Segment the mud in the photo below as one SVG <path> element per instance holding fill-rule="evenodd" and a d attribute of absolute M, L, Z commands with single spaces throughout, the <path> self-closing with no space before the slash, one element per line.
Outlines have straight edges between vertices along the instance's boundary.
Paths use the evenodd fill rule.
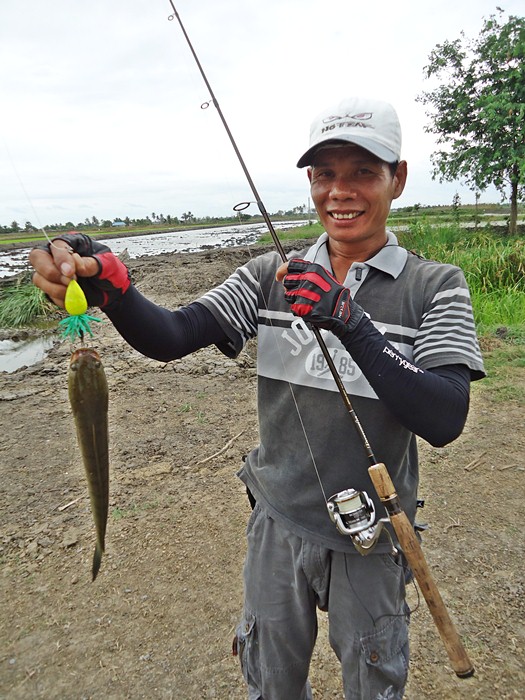
<path fill-rule="evenodd" d="M 250 344 L 235 361 L 210 348 L 169 364 L 149 360 L 130 349 L 108 322 L 97 325 L 93 344 L 102 355 L 110 390 L 111 502 L 105 553 L 98 579 L 92 584 L 90 572 L 94 538 L 88 495 L 67 396 L 68 343 L 57 342 L 45 360 L 0 378 L 2 508 L 0 522 L 0 699 L 46 698 L 107 700 L 245 698 L 245 688 L 230 646 L 242 604 L 242 571 L 245 525 L 250 509 L 242 485 L 235 476 L 243 455 L 257 443 L 255 344 Z M 421 498 L 426 500 L 420 518 L 431 526 L 424 536 L 424 550 L 437 583 L 477 670 L 473 679 L 461 680 L 454 675 L 423 598 L 410 587 L 412 661 L 407 700 L 511 699 L 525 697 L 523 502 L 524 461 L 523 404 L 497 401 L 487 382 L 474 385 L 470 416 L 462 437 L 444 449 L 422 445 Z M 145 258 L 130 263 L 136 285 L 153 300 L 175 308 L 219 282 L 250 254 L 244 248 Z M 316 699 L 343 698 L 337 662 L 328 645 L 324 613 L 319 613 L 320 633 L 310 675 Z M 525 380 L 523 369 L 513 379 L 523 387 Z"/>

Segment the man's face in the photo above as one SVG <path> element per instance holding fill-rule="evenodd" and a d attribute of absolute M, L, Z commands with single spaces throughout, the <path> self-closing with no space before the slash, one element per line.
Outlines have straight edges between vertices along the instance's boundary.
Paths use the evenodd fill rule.
<path fill-rule="evenodd" d="M 392 200 L 400 196 L 405 185 L 407 172 L 405 160 L 400 162 L 394 176 L 388 164 L 380 160 L 364 149 L 353 145 L 318 150 L 314 158 L 313 165 L 308 171 L 311 187 L 312 198 L 322 223 L 331 240 L 344 245 L 364 247 L 369 246 L 371 251 L 384 245 L 386 238 L 386 223 Z"/>

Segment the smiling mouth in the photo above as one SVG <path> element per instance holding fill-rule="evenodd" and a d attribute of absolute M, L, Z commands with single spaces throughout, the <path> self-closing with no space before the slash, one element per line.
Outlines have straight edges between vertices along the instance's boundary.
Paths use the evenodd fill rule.
<path fill-rule="evenodd" d="M 337 220 L 351 220 L 356 218 L 362 214 L 362 212 L 336 213 L 338 212 L 329 212 L 330 216 Z"/>

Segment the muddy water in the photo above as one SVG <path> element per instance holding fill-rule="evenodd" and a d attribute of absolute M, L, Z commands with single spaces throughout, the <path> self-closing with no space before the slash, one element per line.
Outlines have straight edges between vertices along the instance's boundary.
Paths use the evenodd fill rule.
<path fill-rule="evenodd" d="M 230 226 L 161 233 L 119 237 L 99 241 L 108 245 L 117 255 L 126 250 L 132 260 L 136 258 L 173 252 L 196 252 L 210 248 L 246 245 L 254 242 L 268 230 L 264 223 L 257 224 L 242 224 Z M 8 251 L 0 251 L 0 278 L 12 276 L 29 269 L 27 249 L 16 249 Z M 309 222 L 306 220 L 290 222 L 274 222 L 274 226 L 282 230 L 304 225 Z"/>
<path fill-rule="evenodd" d="M 0 340 L 0 372 L 6 372 L 10 373 L 24 366 L 30 366 L 43 359 L 48 351 L 53 345 L 53 336 L 47 335 L 39 337 L 15 340 L 11 339 Z"/>

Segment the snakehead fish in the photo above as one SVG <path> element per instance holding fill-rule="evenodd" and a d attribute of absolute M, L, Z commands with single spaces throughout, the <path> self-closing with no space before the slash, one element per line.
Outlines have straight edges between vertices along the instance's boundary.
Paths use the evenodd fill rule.
<path fill-rule="evenodd" d="M 108 513 L 109 497 L 108 409 L 108 387 L 100 356 L 95 350 L 88 348 L 81 348 L 74 351 L 71 357 L 68 380 L 69 398 L 75 422 L 77 437 L 83 459 L 89 490 L 92 512 L 96 528 L 96 543 L 92 568 L 92 581 L 98 574 L 105 545 L 105 536 Z"/>

